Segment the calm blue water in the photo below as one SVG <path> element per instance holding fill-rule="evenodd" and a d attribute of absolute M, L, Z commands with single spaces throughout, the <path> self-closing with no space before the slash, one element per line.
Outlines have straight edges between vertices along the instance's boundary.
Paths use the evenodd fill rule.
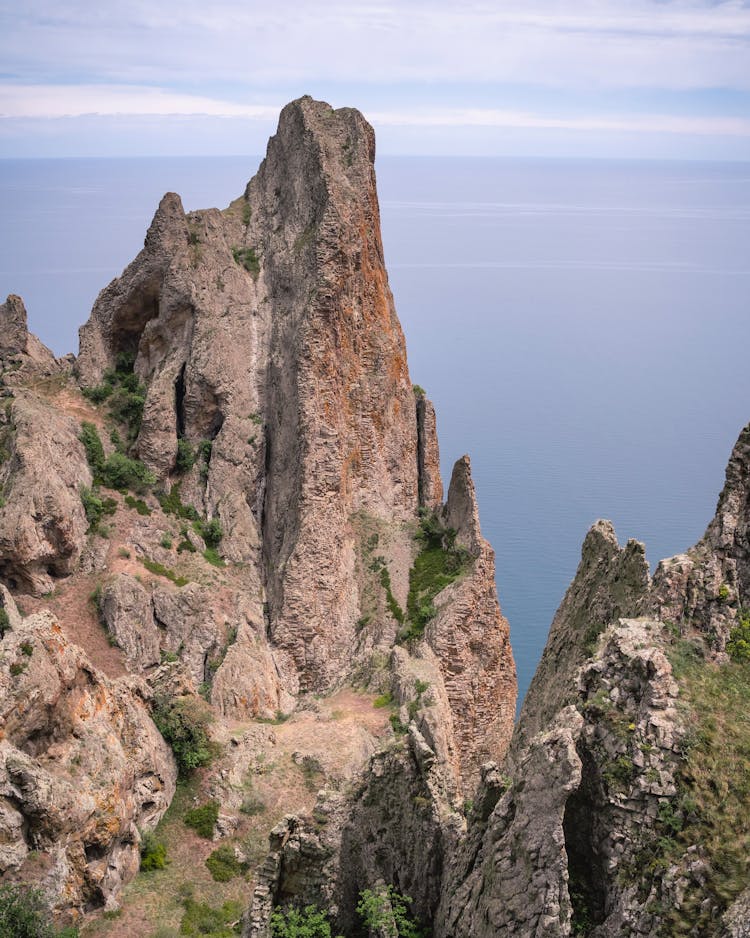
<path fill-rule="evenodd" d="M 378 163 L 384 241 L 392 288 L 407 337 L 412 376 L 436 402 L 445 478 L 454 459 L 468 451 L 472 457 L 484 530 L 496 550 L 501 603 L 511 625 L 521 693 L 527 688 L 556 608 L 575 570 L 586 529 L 598 516 L 612 518 L 620 537 L 644 539 L 651 563 L 694 544 L 712 515 L 731 445 L 750 416 L 750 165 L 725 164 L 381 158 Z M 77 348 L 76 334 L 98 292 L 138 251 L 159 197 L 169 188 L 181 193 L 187 209 L 226 204 L 243 190 L 259 159 L 219 159 L 0 161 L 0 295 L 15 291 L 25 297 L 33 329 L 59 354 Z"/>

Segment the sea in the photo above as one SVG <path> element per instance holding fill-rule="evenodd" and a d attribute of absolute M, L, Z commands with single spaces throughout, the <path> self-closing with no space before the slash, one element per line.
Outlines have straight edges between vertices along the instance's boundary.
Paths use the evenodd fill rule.
<path fill-rule="evenodd" d="M 539 660 L 554 613 L 574 575 L 587 529 L 597 518 L 611 518 L 622 544 L 631 537 L 645 542 L 649 563 L 685 550 L 701 536 L 714 510 L 731 447 L 750 416 L 750 164 L 592 160 L 381 157 L 377 163 L 384 246 L 392 291 L 407 340 L 411 376 L 436 404 L 444 478 L 447 484 L 454 461 L 466 452 L 471 457 L 484 533 L 496 551 L 498 593 L 510 625 L 521 700 Z M 58 354 L 77 350 L 77 329 L 87 318 L 96 295 L 137 254 L 159 198 L 167 191 L 179 192 L 187 209 L 224 206 L 242 192 L 261 157 L 0 160 L 0 294 L 19 293 L 26 302 L 32 330 Z"/>

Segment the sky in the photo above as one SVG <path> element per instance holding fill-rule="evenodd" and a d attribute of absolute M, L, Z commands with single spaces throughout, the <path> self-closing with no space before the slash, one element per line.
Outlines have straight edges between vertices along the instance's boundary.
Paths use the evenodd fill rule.
<path fill-rule="evenodd" d="M 303 94 L 361 109 L 376 129 L 379 153 L 425 155 L 612 157 L 750 160 L 750 2 L 723 0 L 502 0 L 491 2 L 288 0 L 158 0 L 22 0 L 0 0 L 0 157 L 232 155 L 262 153 L 284 103 Z"/>

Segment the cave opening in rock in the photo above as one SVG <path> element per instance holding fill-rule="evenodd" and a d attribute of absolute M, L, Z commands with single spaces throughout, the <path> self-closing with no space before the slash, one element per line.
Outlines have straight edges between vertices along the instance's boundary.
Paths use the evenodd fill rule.
<path fill-rule="evenodd" d="M 568 888 L 572 909 L 572 934 L 585 936 L 606 918 L 607 879 L 597 823 L 598 813 L 597 807 L 601 800 L 601 789 L 595 763 L 589 752 L 579 751 L 582 761 L 582 780 L 580 786 L 567 800 L 563 821 L 563 827 L 568 864 Z"/>
<path fill-rule="evenodd" d="M 142 335 L 147 323 L 159 315 L 158 285 L 150 284 L 145 287 L 142 293 L 138 292 L 131 297 L 123 305 L 119 312 L 116 322 L 112 326 L 110 346 L 113 359 L 122 354 L 134 361 L 137 356 Z"/>

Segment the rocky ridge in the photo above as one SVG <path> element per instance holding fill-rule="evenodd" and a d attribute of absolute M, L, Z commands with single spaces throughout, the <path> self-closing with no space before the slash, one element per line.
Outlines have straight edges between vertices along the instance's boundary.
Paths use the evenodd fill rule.
<path fill-rule="evenodd" d="M 500 613 L 494 579 L 494 553 L 481 534 L 469 459 L 457 462 L 444 506 L 434 407 L 409 378 L 405 346 L 384 267 L 375 184 L 373 131 L 358 112 L 303 98 L 285 107 L 258 173 L 228 209 L 185 213 L 178 195 L 163 197 L 138 257 L 99 296 L 80 336 L 80 354 L 58 362 L 28 331 L 23 303 L 12 295 L 0 309 L 3 413 L 0 417 L 0 580 L 33 611 L 2 638 L 2 654 L 17 669 L 15 631 L 32 629 L 59 678 L 52 704 L 33 692 L 19 722 L 39 743 L 13 742 L 50 798 L 49 817 L 25 827 L 39 806 L 7 788 L 8 844 L 0 873 L 27 882 L 24 850 L 39 854 L 56 873 L 40 879 L 60 914 L 68 919 L 118 907 L 124 886 L 137 872 L 141 833 L 157 825 L 174 794 L 175 763 L 148 710 L 167 734 L 176 715 L 208 713 L 212 766 L 193 773 L 191 784 L 222 807 L 214 833 L 244 857 L 241 832 L 254 833 L 271 819 L 242 817 L 250 785 L 265 793 L 259 811 L 278 811 L 262 776 L 270 763 L 289 780 L 289 807 L 313 804 L 308 783 L 317 779 L 340 805 L 371 758 L 389 778 L 403 769 L 403 796 L 426 786 L 407 766 L 432 767 L 427 793 L 461 827 L 463 806 L 487 758 L 502 758 L 511 737 L 516 687 L 507 623 Z M 91 814 L 85 789 L 76 804 L 65 772 L 47 763 L 51 752 L 104 790 L 118 772 L 118 788 Z M 436 906 L 445 833 L 430 811 L 413 821 L 428 836 L 435 874 L 421 902 L 425 913 Z M 387 703 L 377 726 L 345 688 L 353 684 Z M 349 818 L 339 841 L 347 856 L 357 854 L 358 822 Z M 32 673 L 31 666 L 2 691 L 10 708 Z M 359 871 L 363 887 L 377 865 L 375 855 Z M 142 928 L 125 905 L 121 928 Z M 345 699 L 342 715 L 315 701 Z M 342 880 L 341 908 L 348 911 L 351 885 Z M 107 767 L 90 765 L 78 748 L 83 745 Z M 377 810 L 360 815 L 378 831 Z M 303 745 L 298 736 L 308 725 L 314 737 Z"/>

